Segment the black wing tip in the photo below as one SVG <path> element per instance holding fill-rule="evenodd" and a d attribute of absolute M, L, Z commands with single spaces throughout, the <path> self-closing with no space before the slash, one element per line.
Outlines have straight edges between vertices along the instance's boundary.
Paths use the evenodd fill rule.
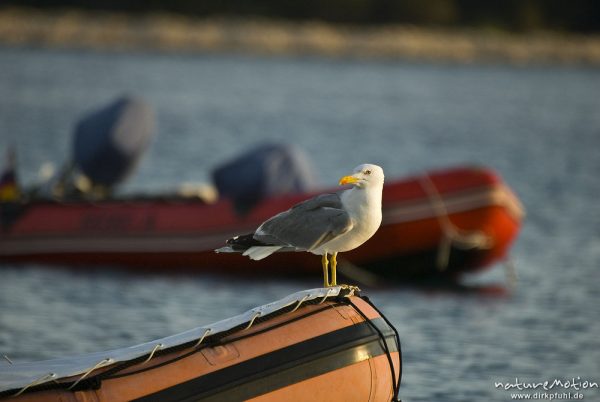
<path fill-rule="evenodd" d="M 273 246 L 273 244 L 266 243 L 258 240 L 254 238 L 254 233 L 236 236 L 227 240 L 226 244 L 230 246 L 233 250 L 238 251 L 243 251 L 251 247 L 260 246 Z"/>
<path fill-rule="evenodd" d="M 234 246 L 238 245 L 241 246 L 251 246 L 253 241 L 255 241 L 253 238 L 253 234 L 244 234 L 246 235 L 242 235 L 236 236 L 227 240 L 226 243 L 227 245 Z"/>

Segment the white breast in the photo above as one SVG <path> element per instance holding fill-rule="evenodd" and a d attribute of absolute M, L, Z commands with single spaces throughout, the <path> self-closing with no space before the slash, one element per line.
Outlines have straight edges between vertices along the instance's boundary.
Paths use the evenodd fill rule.
<path fill-rule="evenodd" d="M 354 188 L 344 191 L 341 195 L 341 200 L 345 210 L 348 212 L 353 222 L 353 226 L 351 230 L 316 249 L 312 251 L 315 254 L 342 252 L 348 251 L 357 248 L 373 236 L 379 227 L 382 219 L 381 208 L 381 189 L 363 189 Z"/>

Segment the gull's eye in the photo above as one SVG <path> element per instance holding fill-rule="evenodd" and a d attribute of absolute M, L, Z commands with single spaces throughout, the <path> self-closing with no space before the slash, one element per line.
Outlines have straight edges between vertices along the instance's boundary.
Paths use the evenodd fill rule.
<path fill-rule="evenodd" d="M 365 170 L 364 173 L 366 175 L 370 175 L 371 174 L 371 170 Z"/>

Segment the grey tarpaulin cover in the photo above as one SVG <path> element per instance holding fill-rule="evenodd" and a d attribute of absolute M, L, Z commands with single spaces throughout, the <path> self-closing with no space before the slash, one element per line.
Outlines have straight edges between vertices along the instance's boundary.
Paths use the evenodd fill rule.
<path fill-rule="evenodd" d="M 152 109 L 142 100 L 127 96 L 123 96 L 105 107 L 89 114 L 79 121 L 75 128 L 73 158 L 76 165 L 93 183 L 111 187 L 124 179 L 129 175 L 148 146 L 154 133 L 155 119 Z"/>
<path fill-rule="evenodd" d="M 233 201 L 237 209 L 242 211 L 247 210 L 266 198 L 278 195 L 307 192 L 315 188 L 315 176 L 309 160 L 299 148 L 290 145 L 274 144 L 265 144 L 251 150 L 216 168 L 212 173 L 214 183 L 221 196 L 229 198 Z"/>
<path fill-rule="evenodd" d="M 0 364 L 0 392 L 10 390 L 18 390 L 36 381 L 52 373 L 56 374 L 52 379 L 48 378 L 45 382 L 86 373 L 90 369 L 103 360 L 110 358 L 111 364 L 130 360 L 147 355 L 153 351 L 158 344 L 162 344 L 161 349 L 165 349 L 200 339 L 209 327 L 211 336 L 251 321 L 259 312 L 261 317 L 301 301 L 307 301 L 319 298 L 336 296 L 340 294 L 341 287 L 332 287 L 330 288 L 319 288 L 297 292 L 278 301 L 254 308 L 242 314 L 208 325 L 192 329 L 185 332 L 157 340 L 134 346 L 108 351 L 98 352 L 85 355 L 35 362 L 8 364 Z"/>

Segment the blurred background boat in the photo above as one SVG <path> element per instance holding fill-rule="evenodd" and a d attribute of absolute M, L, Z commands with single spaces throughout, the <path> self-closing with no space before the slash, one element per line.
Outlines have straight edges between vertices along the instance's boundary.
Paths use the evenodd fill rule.
<path fill-rule="evenodd" d="M 305 276 L 319 274 L 315 257 L 305 253 L 293 255 L 282 253 L 260 261 L 252 261 L 240 255 L 218 255 L 213 251 L 234 235 L 252 232 L 266 219 L 315 194 L 315 179 L 309 159 L 300 148 L 287 145 L 267 144 L 256 147 L 215 168 L 212 173 L 214 186 L 203 186 L 204 192 L 189 194 L 162 194 L 122 197 L 112 197 L 115 187 L 131 174 L 152 139 L 155 124 L 152 109 L 140 99 L 123 97 L 81 119 L 75 127 L 73 153 L 55 176 L 36 188 L 20 191 L 23 195 L 1 204 L 0 261 L 49 263 L 85 267 L 96 265 L 113 265 L 143 270 L 215 272 L 225 274 Z M 453 277 L 460 273 L 487 267 L 505 258 L 520 228 L 523 212 L 520 202 L 496 172 L 486 168 L 458 167 L 432 171 L 402 179 L 388 178 L 384 187 L 382 227 L 365 246 L 344 254 L 340 264 L 340 273 L 360 282 L 372 282 L 378 278 L 421 278 L 431 276 Z"/>
<path fill-rule="evenodd" d="M 219 255 L 213 252 L 232 236 L 252 231 L 266 219 L 313 195 L 307 194 L 273 197 L 261 202 L 245 215 L 239 215 L 231 201 L 226 199 L 210 204 L 198 199 L 160 196 L 92 201 L 79 200 L 51 201 L 33 201 L 17 205 L 2 205 L 3 229 L 0 239 L 0 254 L 2 261 L 48 263 L 86 267 L 97 265 L 127 266 L 143 270 L 186 270 L 249 275 L 318 275 L 318 265 L 310 254 L 280 253 L 257 263 L 239 255 Z M 427 173 L 422 176 L 392 181 L 384 186 L 383 222 L 379 231 L 364 247 L 345 254 L 340 266 L 342 274 L 353 276 L 358 266 L 384 277 L 417 277 L 452 274 L 487 267 L 505 257 L 520 228 L 522 215 L 520 203 L 509 188 L 492 171 L 479 168 L 457 168 Z M 424 181 L 431 183 L 439 190 L 430 195 Z"/>

